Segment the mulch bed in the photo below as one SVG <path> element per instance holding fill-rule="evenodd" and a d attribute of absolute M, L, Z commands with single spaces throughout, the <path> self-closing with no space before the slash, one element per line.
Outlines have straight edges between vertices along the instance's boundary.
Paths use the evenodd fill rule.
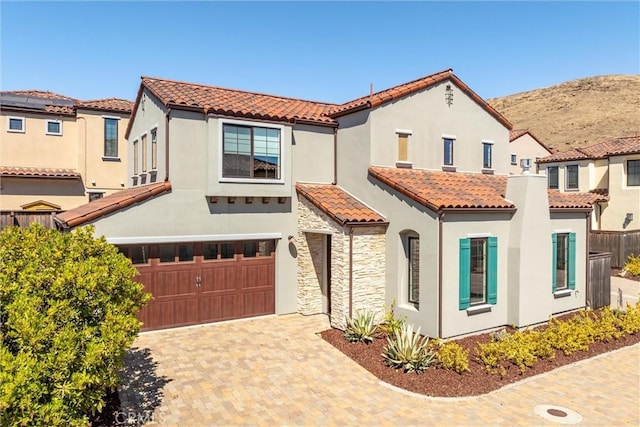
<path fill-rule="evenodd" d="M 387 366 L 381 357 L 387 340 L 379 337 L 372 344 L 350 343 L 344 337 L 342 330 L 330 329 L 320 333 L 321 337 L 381 380 L 385 382 L 409 391 L 431 396 L 448 397 L 458 397 L 484 394 L 520 380 L 549 371 L 568 364 L 640 342 L 640 334 L 626 335 L 615 341 L 593 343 L 588 351 L 580 351 L 567 356 L 558 350 L 554 359 L 540 359 L 522 374 L 517 366 L 513 365 L 508 368 L 505 376 L 488 373 L 482 364 L 474 360 L 475 349 L 478 343 L 489 343 L 491 339 L 489 333 L 471 336 L 456 340 L 463 348 L 470 349 L 469 358 L 470 371 L 460 374 L 453 371 L 434 367 L 430 367 L 420 374 L 404 372 Z"/>

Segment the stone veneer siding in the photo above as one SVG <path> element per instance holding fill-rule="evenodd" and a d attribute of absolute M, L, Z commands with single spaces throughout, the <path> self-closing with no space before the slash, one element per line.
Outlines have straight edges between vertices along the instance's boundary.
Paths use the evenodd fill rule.
<path fill-rule="evenodd" d="M 322 241 L 327 233 L 331 235 L 331 258 L 330 262 L 331 278 L 331 311 L 330 315 L 331 325 L 344 330 L 349 312 L 349 227 L 342 227 L 304 198 L 300 196 L 298 204 L 298 235 L 296 240 L 298 281 L 297 291 L 298 311 L 305 315 L 321 313 L 323 297 L 321 288 L 322 274 Z M 355 226 L 353 230 L 353 315 L 358 310 L 370 310 L 376 313 L 378 320 L 381 320 L 384 313 L 385 293 L 385 226 L 369 226 L 361 227 Z M 306 232 L 302 230 L 318 230 L 318 233 Z"/>

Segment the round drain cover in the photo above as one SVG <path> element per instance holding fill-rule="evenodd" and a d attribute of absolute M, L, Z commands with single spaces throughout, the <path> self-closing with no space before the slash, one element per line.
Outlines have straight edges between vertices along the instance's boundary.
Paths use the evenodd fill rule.
<path fill-rule="evenodd" d="M 548 405 L 538 405 L 534 408 L 534 412 L 547 420 L 562 424 L 576 424 L 582 422 L 582 416 L 573 410 L 563 407 L 555 405 Z"/>

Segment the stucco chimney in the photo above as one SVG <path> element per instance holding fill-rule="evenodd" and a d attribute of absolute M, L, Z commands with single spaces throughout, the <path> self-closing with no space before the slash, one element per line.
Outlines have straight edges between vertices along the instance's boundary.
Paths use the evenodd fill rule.
<path fill-rule="evenodd" d="M 508 257 L 508 323 L 523 326 L 546 321 L 549 313 L 551 313 L 553 300 L 551 278 L 551 244 L 551 223 L 548 201 L 546 176 L 525 174 L 508 176 L 506 198 L 514 203 L 517 209 L 511 221 Z"/>

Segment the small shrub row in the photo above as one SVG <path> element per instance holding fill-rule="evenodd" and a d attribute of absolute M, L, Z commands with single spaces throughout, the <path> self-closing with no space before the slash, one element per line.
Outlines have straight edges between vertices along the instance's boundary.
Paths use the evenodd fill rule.
<path fill-rule="evenodd" d="M 633 255 L 635 254 L 630 254 L 628 257 L 626 262 L 624 266 L 624 270 L 633 276 L 640 276 L 640 254 L 636 256 Z"/>

